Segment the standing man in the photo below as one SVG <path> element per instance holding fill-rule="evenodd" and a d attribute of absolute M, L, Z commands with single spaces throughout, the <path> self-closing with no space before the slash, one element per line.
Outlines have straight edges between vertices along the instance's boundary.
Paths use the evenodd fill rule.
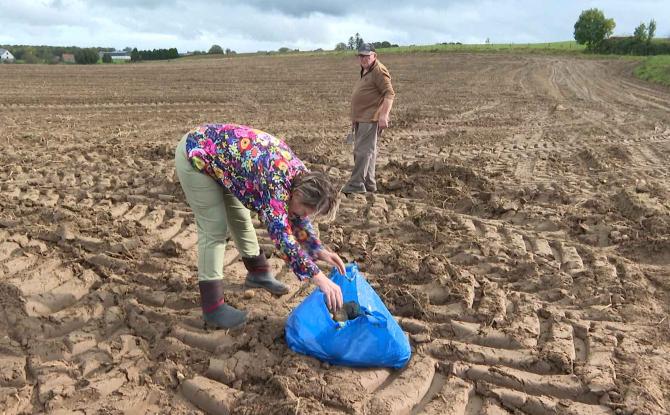
<path fill-rule="evenodd" d="M 377 138 L 389 124 L 389 115 L 395 95 L 391 82 L 391 78 L 388 70 L 377 58 L 375 47 L 368 43 L 363 43 L 358 49 L 358 59 L 361 67 L 360 78 L 356 83 L 353 91 L 351 109 L 352 129 L 354 133 L 354 167 L 348 183 L 343 187 L 342 192 L 346 194 L 357 193 L 376 192 L 375 167 L 377 152 Z"/>

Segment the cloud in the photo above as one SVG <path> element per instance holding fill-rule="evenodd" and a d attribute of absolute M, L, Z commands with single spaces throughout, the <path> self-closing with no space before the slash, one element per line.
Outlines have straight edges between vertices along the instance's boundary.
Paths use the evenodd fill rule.
<path fill-rule="evenodd" d="M 86 2 L 91 6 L 121 10 L 135 10 L 142 9 L 153 10 L 161 8 L 171 8 L 178 5 L 178 0 L 95 0 Z"/>
<path fill-rule="evenodd" d="M 0 23 L 11 23 L 19 25 L 28 29 L 32 27 L 63 25 L 72 25 L 77 26 L 79 20 L 76 14 L 64 9 L 60 3 L 56 6 L 47 1 L 37 1 L 15 2 L 2 0 L 0 3 Z M 5 32 L 4 24 L 0 26 L 0 31 Z"/>
<path fill-rule="evenodd" d="M 300 17 L 308 16 L 315 13 L 328 16 L 342 17 L 347 16 L 374 19 L 384 15 L 387 11 L 399 8 L 403 8 L 407 6 L 407 2 L 392 0 L 388 1 L 380 0 L 368 0 L 364 2 L 352 0 L 331 1 L 329 0 L 304 0 L 284 1 L 262 0 L 248 0 L 245 3 L 260 10 L 271 10 L 291 16 Z M 453 4 L 460 3 L 466 3 L 465 1 L 431 0 L 416 0 L 411 3 L 411 7 L 437 9 Z"/>
<path fill-rule="evenodd" d="M 0 0 L 0 44 L 38 44 L 116 47 L 135 46 L 141 49 L 177 47 L 180 51 L 207 50 L 213 43 L 239 51 L 275 50 L 282 47 L 305 50 L 320 48 L 331 49 L 339 42 L 346 42 L 351 35 L 358 33 L 367 41 L 387 41 L 400 44 L 426 44 L 454 41 L 469 43 L 484 42 L 488 37 L 492 42 L 509 43 L 547 42 L 572 39 L 574 23 L 583 9 L 599 7 L 618 24 L 614 34 L 629 34 L 642 21 L 657 20 L 659 36 L 670 32 L 670 2 L 663 0 L 639 0 L 631 8 L 629 0 L 540 2 L 529 0 L 418 0 L 411 2 L 392 0 L 368 0 L 364 3 L 352 0 L 299 0 L 287 1 L 251 0 Z"/>

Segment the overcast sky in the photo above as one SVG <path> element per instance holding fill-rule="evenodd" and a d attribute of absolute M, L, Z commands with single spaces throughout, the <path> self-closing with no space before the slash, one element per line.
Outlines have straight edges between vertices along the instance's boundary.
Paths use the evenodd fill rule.
<path fill-rule="evenodd" d="M 528 43 L 573 40 L 573 26 L 581 11 L 595 6 L 616 21 L 615 35 L 630 35 L 636 26 L 653 18 L 657 21 L 657 36 L 670 38 L 670 0 L 605 0 L 599 1 L 577 0 L 401 0 L 295 0 L 291 1 L 247 0 L 0 0 L 0 44 L 14 44 L 122 48 L 129 46 L 144 49 L 177 47 L 179 51 L 206 50 L 213 44 L 241 52 L 252 52 L 287 47 L 300 50 L 331 49 L 357 32 L 367 41 L 388 41 L 402 45 L 446 42 L 483 43 L 488 37 L 492 43 Z"/>

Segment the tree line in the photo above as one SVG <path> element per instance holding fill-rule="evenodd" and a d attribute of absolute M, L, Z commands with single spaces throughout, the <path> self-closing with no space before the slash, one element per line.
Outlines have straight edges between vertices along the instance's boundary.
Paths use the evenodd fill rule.
<path fill-rule="evenodd" d="M 81 59 L 85 55 L 90 55 L 90 52 L 82 52 L 89 49 L 94 50 L 97 62 L 98 56 L 98 52 L 107 52 L 114 51 L 116 48 L 83 48 L 72 46 L 67 47 L 49 46 L 15 45 L 0 45 L 1 48 L 9 50 L 16 59 L 28 63 L 58 63 L 61 59 L 64 53 L 75 55 L 75 60 L 78 53 Z"/>
<path fill-rule="evenodd" d="M 27 63 L 57 63 L 61 61 L 64 54 L 70 54 L 74 55 L 75 64 L 96 64 L 100 59 L 100 54 L 102 51 L 102 61 L 105 63 L 111 62 L 111 56 L 107 52 L 114 52 L 116 48 L 104 48 L 100 47 L 92 48 L 82 48 L 73 46 L 67 47 L 41 46 L 17 45 L 2 45 L 1 47 L 10 51 L 15 59 Z M 133 62 L 145 60 L 162 60 L 179 58 L 179 54 L 176 48 L 165 49 L 139 50 L 136 48 L 125 47 L 124 51 L 129 53 Z"/>
<path fill-rule="evenodd" d="M 655 20 L 651 19 L 648 24 L 643 22 L 634 29 L 633 36 L 621 37 L 611 37 L 616 24 L 614 20 L 606 17 L 601 10 L 595 8 L 582 11 L 574 27 L 574 37 L 577 43 L 586 45 L 587 51 L 596 53 L 615 54 L 647 55 L 670 54 L 670 42 L 653 42 L 656 33 L 657 25 Z"/>
<path fill-rule="evenodd" d="M 179 57 L 178 50 L 175 48 L 165 49 L 139 50 L 134 47 L 130 53 L 131 62 L 135 62 L 149 60 L 162 60 L 175 59 Z"/>
<path fill-rule="evenodd" d="M 595 8 L 582 11 L 574 27 L 574 37 L 577 43 L 586 45 L 587 51 L 596 53 L 615 54 L 649 55 L 670 54 L 670 41 L 654 41 L 657 28 L 656 20 L 652 19 L 647 23 L 641 23 L 635 29 L 632 36 L 620 37 L 611 37 L 616 24 L 612 18 L 606 18 L 601 10 Z M 93 64 L 99 61 L 101 51 L 104 63 L 111 62 L 112 58 L 103 52 L 113 52 L 116 48 L 82 48 L 74 46 L 65 47 L 20 45 L 0 45 L 0 47 L 9 50 L 16 60 L 28 63 L 57 63 L 61 61 L 63 54 L 74 54 L 76 64 Z M 132 62 L 148 60 L 162 60 L 179 58 L 179 54 L 176 48 L 164 49 L 140 50 L 133 48 L 127 47 L 123 50 L 129 53 Z M 364 41 L 359 33 L 355 33 L 345 42 L 336 43 L 334 50 L 339 51 L 357 50 Z M 193 55 L 206 54 L 236 55 L 236 51 L 214 44 L 207 52 L 194 50 Z M 379 42 L 369 42 L 377 48 L 390 48 L 399 46 L 386 41 Z M 298 52 L 298 50 L 284 47 L 278 49 L 278 53 Z"/>
<path fill-rule="evenodd" d="M 357 33 L 350 37 L 347 42 L 341 42 L 335 45 L 334 50 L 338 51 L 355 50 L 359 48 L 361 44 L 365 43 L 364 39 L 361 37 L 359 33 Z M 368 42 L 376 48 L 384 48 L 399 47 L 399 44 L 393 44 L 387 41 L 383 41 L 379 42 Z"/>
<path fill-rule="evenodd" d="M 237 53 L 235 51 L 228 48 L 226 48 L 224 52 L 224 50 L 220 45 L 216 44 L 215 44 L 210 47 L 210 48 L 207 53 L 208 54 L 218 54 L 233 55 Z M 205 54 L 204 52 L 200 52 L 196 51 L 192 54 Z"/>

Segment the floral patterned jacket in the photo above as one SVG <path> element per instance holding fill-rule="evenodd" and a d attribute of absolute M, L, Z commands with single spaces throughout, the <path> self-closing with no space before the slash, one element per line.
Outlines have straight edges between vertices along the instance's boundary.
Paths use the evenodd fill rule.
<path fill-rule="evenodd" d="M 186 144 L 187 155 L 194 168 L 211 177 L 237 197 L 249 209 L 258 213 L 259 218 L 267 227 L 270 236 L 282 255 L 299 279 L 310 278 L 320 272 L 312 258 L 322 247 L 309 220 L 298 216 L 290 216 L 288 212 L 291 184 L 295 176 L 308 170 L 283 141 L 267 133 L 247 126 L 231 124 L 206 124 L 198 127 L 188 133 Z"/>

